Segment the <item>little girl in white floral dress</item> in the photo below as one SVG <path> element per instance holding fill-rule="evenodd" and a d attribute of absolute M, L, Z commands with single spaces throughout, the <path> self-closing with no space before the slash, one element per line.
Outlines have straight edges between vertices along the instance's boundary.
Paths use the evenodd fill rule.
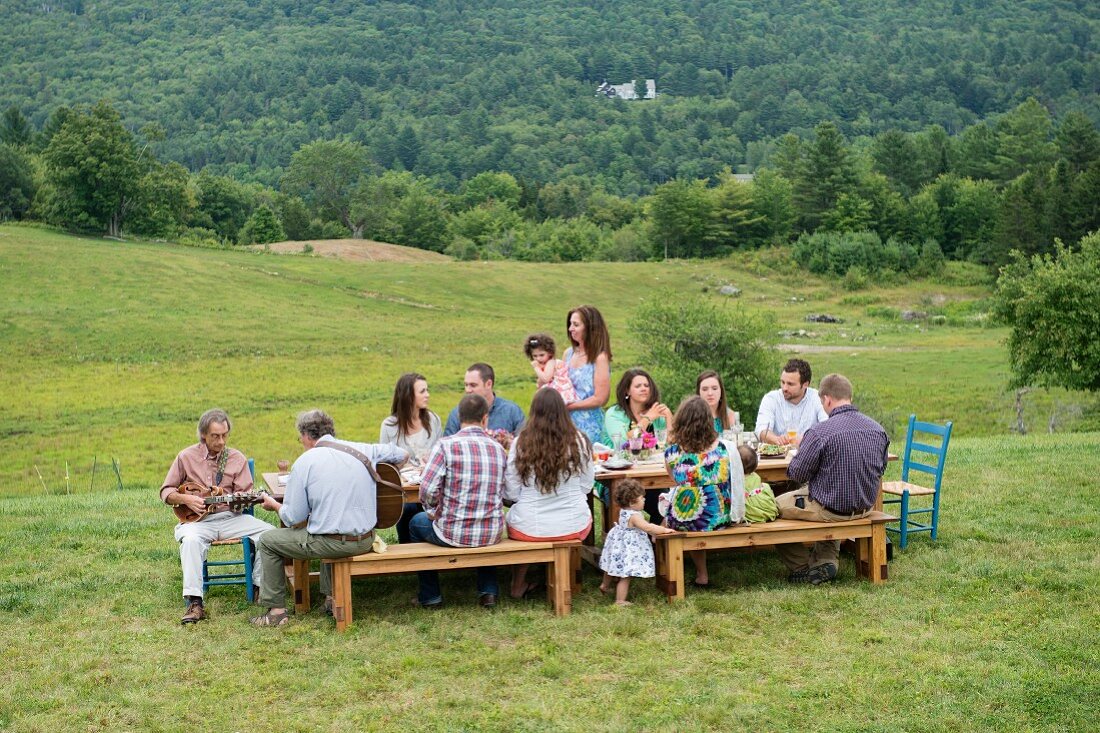
<path fill-rule="evenodd" d="M 644 505 L 645 489 L 636 480 L 628 479 L 622 481 L 616 488 L 616 501 L 621 508 L 618 523 L 607 533 L 600 559 L 600 569 L 604 571 L 604 578 L 598 589 L 605 594 L 610 593 L 612 577 L 617 579 L 615 590 L 615 603 L 620 606 L 632 605 L 627 599 L 631 577 L 652 578 L 655 574 L 655 558 L 650 535 L 674 533 L 674 530 L 646 521 L 641 511 Z"/>

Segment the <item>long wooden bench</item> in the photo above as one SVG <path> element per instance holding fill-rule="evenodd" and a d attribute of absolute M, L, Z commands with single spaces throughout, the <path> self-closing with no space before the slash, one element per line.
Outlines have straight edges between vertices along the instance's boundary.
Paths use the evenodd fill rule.
<path fill-rule="evenodd" d="M 885 525 L 896 518 L 876 510 L 862 518 L 839 522 L 815 522 L 779 519 L 773 522 L 743 525 L 707 532 L 685 532 L 657 536 L 656 549 L 657 573 L 656 579 L 658 588 L 667 595 L 670 602 L 685 598 L 684 554 L 688 551 L 770 546 L 782 544 L 840 540 L 854 540 L 856 545 L 856 562 L 858 574 L 874 583 L 886 582 L 887 574 Z"/>
<path fill-rule="evenodd" d="M 424 570 L 449 570 L 493 566 L 547 563 L 547 597 L 556 615 L 563 616 L 570 612 L 575 580 L 579 569 L 579 541 L 557 542 L 524 542 L 506 539 L 499 543 L 481 548 L 454 548 L 425 543 L 392 544 L 385 553 L 369 553 L 353 557 L 322 561 L 333 566 L 333 613 L 338 631 L 344 631 L 352 621 L 351 577 L 408 573 Z"/>

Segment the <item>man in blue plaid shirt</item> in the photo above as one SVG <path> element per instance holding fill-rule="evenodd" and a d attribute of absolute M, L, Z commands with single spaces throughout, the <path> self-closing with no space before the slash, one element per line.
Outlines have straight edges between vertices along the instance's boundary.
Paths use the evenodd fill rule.
<path fill-rule="evenodd" d="M 808 483 L 808 487 L 778 496 L 776 500 L 781 518 L 823 522 L 845 521 L 865 516 L 874 506 L 888 458 L 889 438 L 880 424 L 860 412 L 852 403 L 852 384 L 840 374 L 830 374 L 821 381 L 818 392 L 821 403 L 830 417 L 807 430 L 788 470 L 789 479 L 799 483 Z M 824 541 L 807 548 L 800 544 L 778 545 L 777 552 L 790 571 L 789 581 L 820 585 L 836 578 L 839 541 Z"/>
<path fill-rule="evenodd" d="M 507 456 L 503 447 L 486 432 L 489 406 L 483 396 L 468 393 L 460 402 L 457 409 L 461 429 L 452 436 L 445 437 L 433 447 L 422 475 L 419 498 L 425 509 L 410 520 L 410 535 L 413 542 L 430 542 L 441 546 L 464 547 L 482 547 L 500 542 L 504 534 L 502 495 Z M 421 608 L 439 609 L 443 602 L 437 571 L 420 571 L 417 603 Z M 496 604 L 498 589 L 495 567 L 477 569 L 477 584 L 480 606 L 491 609 Z"/>

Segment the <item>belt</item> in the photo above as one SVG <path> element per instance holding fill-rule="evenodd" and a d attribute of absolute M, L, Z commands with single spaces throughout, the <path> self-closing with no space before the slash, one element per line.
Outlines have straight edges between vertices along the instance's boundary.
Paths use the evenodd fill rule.
<path fill-rule="evenodd" d="M 869 509 L 865 510 L 845 511 L 838 511 L 823 505 L 821 505 L 825 510 L 835 515 L 848 517 L 850 519 L 861 517 L 871 510 Z"/>
<path fill-rule="evenodd" d="M 326 538 L 346 542 L 359 542 L 372 536 L 374 530 L 358 535 L 336 534 L 328 534 L 320 535 Z"/>

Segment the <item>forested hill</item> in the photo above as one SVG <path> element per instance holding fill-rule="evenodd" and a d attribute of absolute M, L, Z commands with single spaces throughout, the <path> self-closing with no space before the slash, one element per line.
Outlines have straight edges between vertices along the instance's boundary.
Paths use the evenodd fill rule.
<path fill-rule="evenodd" d="M 832 0 L 749 1 L 663 0 L 565 2 L 561 0 L 452 0 L 409 2 L 254 0 L 231 2 L 140 0 L 0 0 L 0 109 L 16 106 L 39 128 L 57 107 L 109 99 L 133 129 L 154 121 L 167 133 L 153 148 L 159 158 L 274 184 L 296 149 L 315 139 L 345 136 L 365 144 L 378 165 L 407 168 L 449 187 L 483 170 L 505 170 L 542 183 L 580 173 L 621 194 L 644 192 L 666 179 L 711 176 L 730 163 L 752 169 L 768 153 L 767 141 L 789 131 L 807 133 L 820 120 L 833 119 L 850 139 L 893 127 L 912 131 L 936 123 L 952 133 L 1034 96 L 1057 117 L 1077 109 L 1100 121 L 1097 5 L 1094 0 Z M 593 96 L 598 82 L 656 78 L 661 97 L 655 101 L 615 102 Z"/>

